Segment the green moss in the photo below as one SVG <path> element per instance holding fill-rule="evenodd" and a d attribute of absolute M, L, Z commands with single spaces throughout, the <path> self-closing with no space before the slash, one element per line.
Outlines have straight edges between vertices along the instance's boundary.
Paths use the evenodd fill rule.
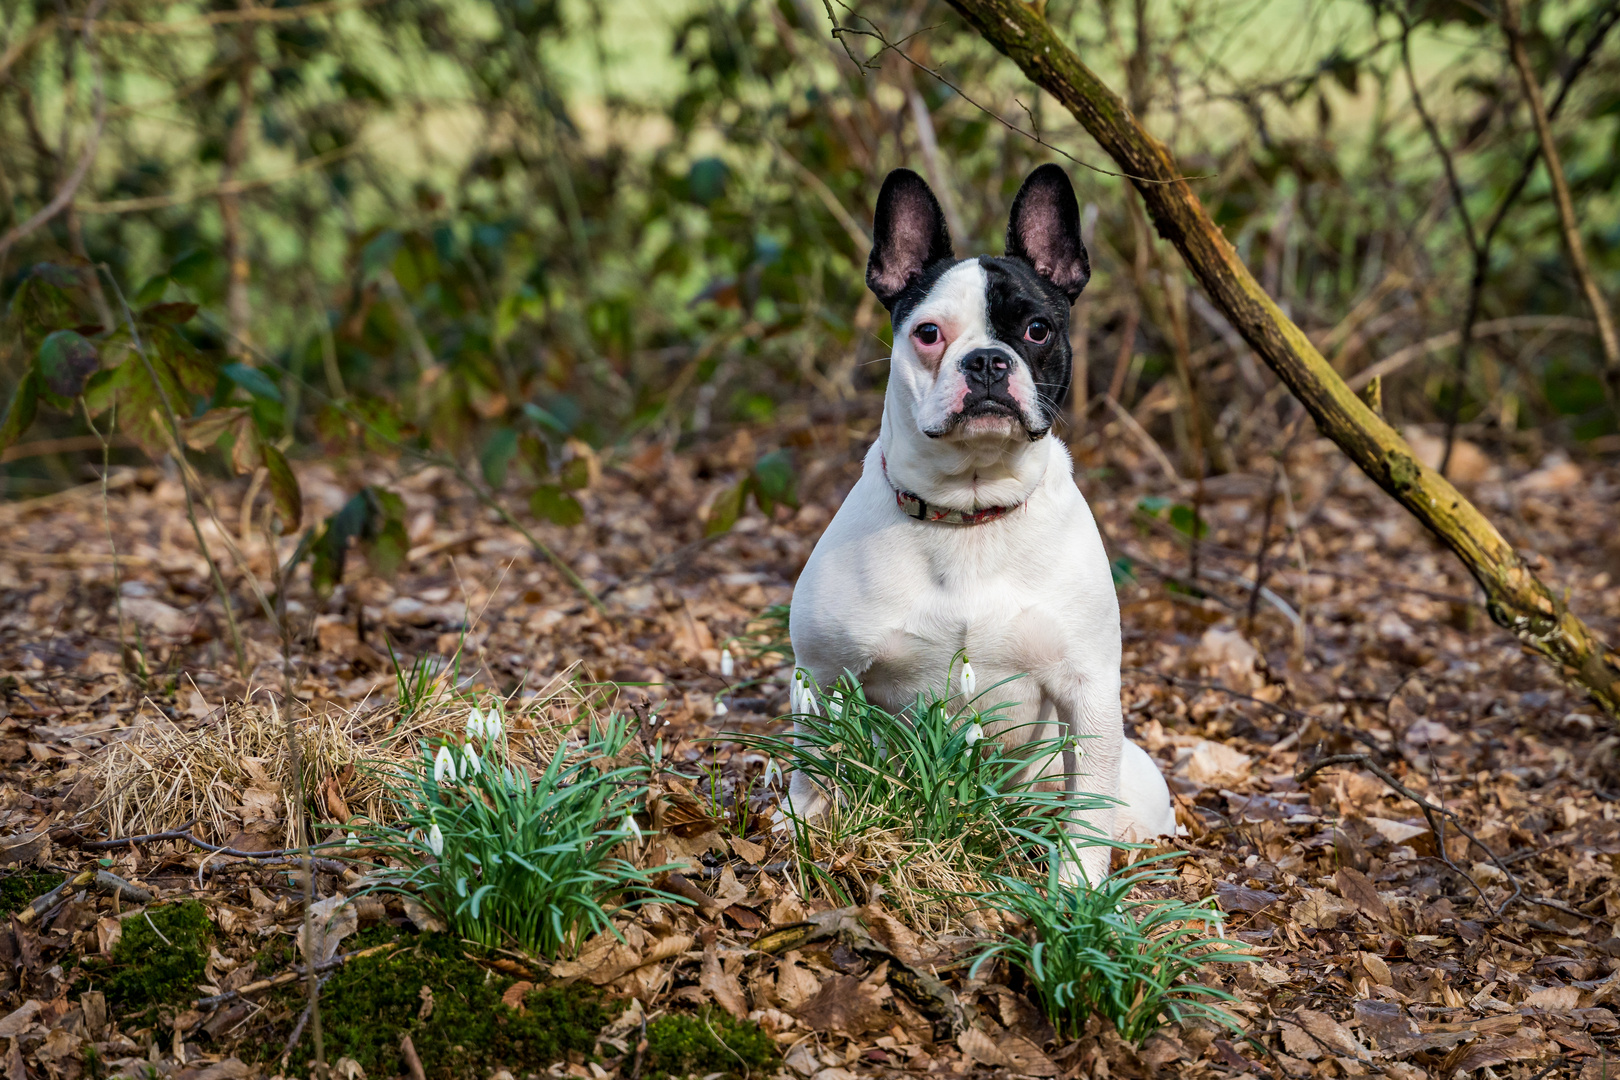
<path fill-rule="evenodd" d="M 523 1014 L 503 1004 L 502 995 L 514 980 L 490 972 L 464 955 L 463 943 L 449 935 L 424 935 L 407 939 L 415 944 L 389 955 L 360 958 L 337 970 L 320 993 L 327 1058 L 346 1056 L 358 1062 L 370 1076 L 400 1075 L 406 1071 L 398 1049 L 402 1034 L 409 1033 L 429 1080 L 482 1080 L 495 1068 L 540 1070 L 567 1057 L 569 1052 L 591 1055 L 598 1032 L 613 1018 L 595 989 L 577 986 L 534 989 L 525 994 Z M 432 992 L 432 1011 L 423 1019 L 424 986 Z M 295 1053 L 295 1068 L 305 1068 Z M 280 1041 L 268 1050 L 279 1054 Z"/>
<path fill-rule="evenodd" d="M 11 914 L 19 911 L 34 899 L 50 891 L 62 883 L 64 875 L 33 872 L 15 872 L 0 876 L 0 914 Z"/>
<path fill-rule="evenodd" d="M 109 962 L 91 956 L 83 960 L 83 976 L 74 990 L 102 989 L 109 1005 L 116 1013 L 128 1014 L 142 1011 L 156 1005 L 177 1004 L 195 997 L 197 984 L 203 979 L 214 930 L 203 905 L 193 900 L 147 907 L 143 913 L 123 918 L 122 933 Z"/>
<path fill-rule="evenodd" d="M 657 1080 L 722 1073 L 738 1077 L 747 1075 L 759 1080 L 773 1073 L 778 1057 L 777 1048 L 767 1033 L 755 1023 L 737 1020 L 721 1010 L 706 1008 L 697 1015 L 667 1014 L 647 1026 L 648 1047 L 644 1067 L 647 1080 Z"/>

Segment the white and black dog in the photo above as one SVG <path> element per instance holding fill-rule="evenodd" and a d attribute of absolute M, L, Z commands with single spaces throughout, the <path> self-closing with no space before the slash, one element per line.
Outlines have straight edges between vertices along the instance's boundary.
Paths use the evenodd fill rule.
<path fill-rule="evenodd" d="M 965 650 L 983 687 L 1011 678 L 992 697 L 1015 702 L 999 732 L 1004 741 L 1059 736 L 1081 746 L 1045 763 L 1040 776 L 1064 777 L 1068 791 L 1110 796 L 1118 805 L 1088 815 L 1088 826 L 1104 837 L 1139 841 L 1176 831 L 1165 780 L 1145 751 L 1123 737 L 1120 617 L 1110 565 L 1089 507 L 1077 487 L 1067 447 L 1049 435 L 1071 377 L 1069 310 L 1091 276 L 1075 195 L 1063 169 L 1045 164 L 1029 176 L 1012 204 L 1005 256 L 955 259 L 943 212 L 927 184 L 909 169 L 890 172 L 879 195 L 866 282 L 892 315 L 894 346 L 879 439 L 866 455 L 863 474 L 817 544 L 794 590 L 790 630 L 797 661 L 824 687 L 847 672 L 859 679 L 869 699 L 892 712 L 906 708 L 920 691 L 938 687 L 956 655 Z M 828 797 L 802 772 L 790 780 L 793 811 L 812 818 L 825 811 Z M 1079 868 L 1092 884 L 1108 873 L 1110 849 L 1094 845 L 1080 849 Z"/>

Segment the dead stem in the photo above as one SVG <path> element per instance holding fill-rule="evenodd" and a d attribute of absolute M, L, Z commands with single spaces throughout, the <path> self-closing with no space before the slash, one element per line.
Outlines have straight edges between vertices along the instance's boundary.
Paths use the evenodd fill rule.
<path fill-rule="evenodd" d="M 171 438 L 171 454 L 176 457 L 184 493 L 187 516 L 200 551 L 209 569 L 212 582 L 221 602 L 236 656 L 239 674 L 246 680 L 250 675 L 244 643 L 229 594 L 218 566 L 202 534 L 195 510 L 193 492 L 184 459 L 184 442 L 175 411 L 166 387 L 159 378 L 151 360 L 141 341 L 136 321 L 119 284 L 107 265 L 103 263 L 98 266 L 113 288 L 130 331 L 132 344 L 141 360 L 148 378 L 157 390 Z"/>

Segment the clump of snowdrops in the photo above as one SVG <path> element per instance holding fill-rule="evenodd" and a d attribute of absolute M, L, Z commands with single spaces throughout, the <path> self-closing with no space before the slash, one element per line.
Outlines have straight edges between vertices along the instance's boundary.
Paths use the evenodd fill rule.
<path fill-rule="evenodd" d="M 404 865 L 389 887 L 418 894 L 460 937 L 493 947 L 519 947 L 547 959 L 575 951 L 592 934 L 612 931 L 613 913 L 652 899 L 674 900 L 650 889 L 656 869 L 639 869 L 624 857 L 622 845 L 642 835 L 633 815 L 647 797 L 647 770 L 642 764 L 610 765 L 630 743 L 635 724 L 620 715 L 589 721 L 582 741 L 564 741 L 537 777 L 508 757 L 503 710 L 498 704 L 470 711 L 464 738 L 424 746 L 421 758 L 388 789 L 397 820 L 367 841 Z"/>

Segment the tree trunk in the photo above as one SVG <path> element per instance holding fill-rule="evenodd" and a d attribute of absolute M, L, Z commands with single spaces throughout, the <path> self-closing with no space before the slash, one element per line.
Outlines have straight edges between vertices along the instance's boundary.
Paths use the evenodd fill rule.
<path fill-rule="evenodd" d="M 1061 40 L 1040 14 L 1042 7 L 1017 0 L 949 0 L 973 28 L 1068 109 L 1135 184 L 1160 235 L 1175 245 L 1214 303 L 1310 412 L 1321 431 L 1339 445 L 1353 462 L 1411 512 L 1463 562 L 1485 592 L 1489 615 L 1528 646 L 1557 665 L 1562 675 L 1580 685 L 1610 716 L 1620 717 L 1620 657 L 1540 581 L 1486 517 L 1442 476 L 1419 463 L 1403 438 L 1354 394 L 1309 340 L 1262 289 L 1180 174 L 1167 148 L 1144 129 L 1119 98 Z"/>

